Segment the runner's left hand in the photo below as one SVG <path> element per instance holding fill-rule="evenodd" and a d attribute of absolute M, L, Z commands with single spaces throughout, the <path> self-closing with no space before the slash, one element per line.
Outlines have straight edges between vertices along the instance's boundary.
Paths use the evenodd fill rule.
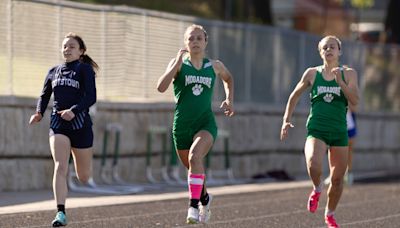
<path fill-rule="evenodd" d="M 61 115 L 61 118 L 67 121 L 71 121 L 75 116 L 75 114 L 69 109 L 65 109 L 67 110 L 58 111 L 57 113 Z"/>
<path fill-rule="evenodd" d="M 224 110 L 224 113 L 225 115 L 230 117 L 234 115 L 234 111 L 232 102 L 227 99 L 225 100 L 221 103 L 221 104 L 220 108 Z"/>
<path fill-rule="evenodd" d="M 340 85 L 343 81 L 341 70 L 341 67 L 336 67 L 332 69 L 331 72 L 332 73 L 333 73 L 335 77 L 335 81 Z"/>

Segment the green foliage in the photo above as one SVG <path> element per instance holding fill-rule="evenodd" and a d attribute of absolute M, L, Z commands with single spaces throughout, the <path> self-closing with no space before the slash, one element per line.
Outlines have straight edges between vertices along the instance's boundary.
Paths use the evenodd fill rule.
<path fill-rule="evenodd" d="M 351 0 L 352 7 L 353 6 L 357 8 L 368 8 L 373 6 L 374 4 L 374 0 Z"/>
<path fill-rule="evenodd" d="M 351 6 L 354 6 L 352 7 L 362 9 L 366 8 L 369 8 L 373 6 L 374 6 L 375 0 L 337 0 L 342 4 L 344 4 L 345 1 L 350 1 Z"/>
<path fill-rule="evenodd" d="M 220 15 L 221 7 L 221 1 L 209 0 L 152 0 L 88 0 L 72 0 L 72 1 L 88 3 L 100 4 L 113 5 L 124 5 L 141 8 L 161 11 L 179 14 L 195 16 L 204 17 L 214 19 L 220 19 L 222 15 Z"/>
<path fill-rule="evenodd" d="M 270 8 L 270 0 L 232 0 L 228 1 L 224 0 L 71 0 L 71 1 L 95 4 L 118 5 L 124 5 L 147 9 L 168 12 L 178 14 L 194 16 L 212 19 L 225 20 L 263 24 L 272 24 Z M 230 2 L 229 6 L 226 6 L 227 2 Z"/>

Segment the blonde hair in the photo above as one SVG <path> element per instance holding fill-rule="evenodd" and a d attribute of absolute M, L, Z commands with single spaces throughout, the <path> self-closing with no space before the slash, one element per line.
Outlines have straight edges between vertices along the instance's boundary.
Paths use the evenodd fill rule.
<path fill-rule="evenodd" d="M 203 26 L 197 24 L 193 24 L 189 26 L 188 26 L 185 31 L 184 35 L 185 39 L 186 39 L 188 32 L 192 31 L 196 29 L 198 29 L 202 31 L 204 33 L 205 37 L 205 41 L 209 40 L 208 39 L 208 35 L 206 31 Z"/>
<path fill-rule="evenodd" d="M 340 39 L 338 37 L 331 35 L 327 35 L 329 36 L 326 36 L 319 41 L 318 46 L 318 51 L 322 50 L 321 49 L 321 46 L 322 42 L 328 39 L 333 39 L 337 42 L 339 51 L 341 51 L 342 45 Z"/>

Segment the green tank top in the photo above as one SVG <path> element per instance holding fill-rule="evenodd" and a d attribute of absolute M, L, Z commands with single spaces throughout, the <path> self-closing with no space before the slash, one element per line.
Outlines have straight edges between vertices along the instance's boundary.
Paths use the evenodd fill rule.
<path fill-rule="evenodd" d="M 347 130 L 346 118 L 347 106 L 347 100 L 342 91 L 340 87 L 335 80 L 327 81 L 323 78 L 322 73 L 322 66 L 318 67 L 314 82 L 311 91 L 310 90 L 311 107 L 307 122 L 307 129 L 312 130 L 322 131 L 329 132 L 346 132 Z M 342 70 L 342 77 L 344 81 L 344 74 Z"/>
<path fill-rule="evenodd" d="M 205 115 L 212 113 L 212 98 L 214 85 L 216 76 L 211 61 L 205 58 L 204 57 L 202 66 L 200 70 L 193 67 L 189 59 L 185 57 L 180 71 L 175 79 L 173 83 L 174 87 L 174 92 L 176 105 L 174 117 L 174 126 L 176 127 L 177 123 L 184 124 L 190 124 L 200 119 Z"/>

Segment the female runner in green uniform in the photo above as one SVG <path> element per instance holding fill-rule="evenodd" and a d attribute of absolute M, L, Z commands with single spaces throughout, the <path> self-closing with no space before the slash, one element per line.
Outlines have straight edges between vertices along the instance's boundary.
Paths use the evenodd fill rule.
<path fill-rule="evenodd" d="M 326 36 L 318 43 L 318 49 L 323 62 L 322 66 L 308 68 L 304 73 L 301 79 L 289 97 L 283 119 L 280 137 L 282 141 L 287 137 L 289 128 L 294 127 L 291 121 L 292 114 L 297 103 L 301 95 L 307 88 L 311 87 L 310 95 L 311 101 L 311 107 L 309 116 L 307 122 L 307 137 L 304 149 L 308 172 L 313 184 L 314 188 L 310 195 L 307 207 L 310 212 L 314 213 L 317 209 L 322 186 L 321 176 L 322 170 L 322 160 L 326 151 L 329 150 L 328 154 L 331 182 L 327 191 L 328 197 L 325 212 L 325 221 L 328 227 L 339 227 L 333 216 L 341 196 L 343 189 L 343 177 L 347 169 L 348 157 L 348 139 L 346 121 L 346 115 L 348 103 L 356 106 L 359 100 L 358 91 L 357 73 L 354 69 L 339 67 L 339 57 L 341 54 L 341 42 L 336 36 Z"/>
<path fill-rule="evenodd" d="M 226 97 L 221 106 L 224 110 L 225 115 L 230 116 L 234 115 L 233 106 L 233 79 L 231 74 L 220 60 L 213 60 L 205 58 L 205 49 L 207 45 L 208 37 L 206 32 L 202 26 L 198 25 L 191 25 L 186 30 L 184 37 L 185 48 L 179 50 L 177 56 L 171 60 L 165 72 L 158 80 L 157 88 L 159 92 L 165 92 L 173 80 L 173 82 L 176 105 L 174 116 L 173 131 L 173 137 L 176 149 L 181 161 L 189 171 L 188 176 L 188 181 L 190 197 L 190 204 L 187 217 L 187 223 L 207 222 L 210 216 L 210 212 L 209 208 L 212 198 L 207 192 L 205 186 L 205 170 L 203 164 L 203 159 L 207 154 L 211 148 L 217 136 L 217 127 L 212 109 L 212 101 L 213 87 L 217 76 L 223 80 Z"/>

